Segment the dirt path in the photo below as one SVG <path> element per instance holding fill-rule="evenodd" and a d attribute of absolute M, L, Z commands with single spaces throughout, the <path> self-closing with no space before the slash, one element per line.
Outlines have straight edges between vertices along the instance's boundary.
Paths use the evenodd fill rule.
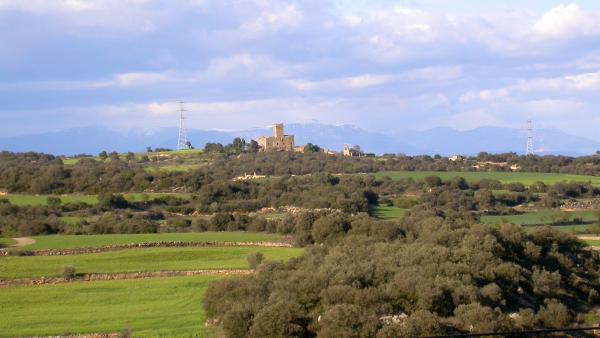
<path fill-rule="evenodd" d="M 600 241 L 600 236 L 578 236 L 579 239 L 584 240 L 596 240 Z"/>
<path fill-rule="evenodd" d="M 26 237 L 20 237 L 18 238 L 12 238 L 16 243 L 10 246 L 15 247 L 23 247 L 31 245 L 37 242 L 34 239 Z"/>

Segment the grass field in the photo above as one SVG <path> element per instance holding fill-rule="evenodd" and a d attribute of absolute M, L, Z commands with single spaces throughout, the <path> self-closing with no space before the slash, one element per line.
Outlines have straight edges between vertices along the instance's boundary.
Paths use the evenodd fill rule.
<path fill-rule="evenodd" d="M 0 238 L 0 248 L 7 247 L 15 243 L 15 241 L 9 238 Z"/>
<path fill-rule="evenodd" d="M 396 219 L 400 218 L 406 213 L 407 209 L 397 208 L 398 207 L 382 206 L 377 206 L 372 209 L 372 215 L 380 219 L 387 220 Z"/>
<path fill-rule="evenodd" d="M 85 217 L 77 216 L 63 216 L 59 218 L 61 219 L 60 220 L 67 224 L 74 225 L 84 220 L 90 222 L 94 222 L 98 220 L 100 216 L 89 216 Z"/>
<path fill-rule="evenodd" d="M 526 185 L 531 185 L 537 181 L 541 181 L 547 184 L 553 184 L 564 181 L 571 181 L 586 182 L 590 181 L 594 186 L 600 186 L 600 177 L 596 176 L 589 176 L 562 174 L 546 173 L 533 173 L 511 172 L 445 172 L 423 171 L 414 172 L 404 171 L 392 171 L 388 172 L 380 172 L 373 174 L 377 177 L 389 177 L 395 180 L 407 178 L 412 178 L 416 180 L 421 180 L 428 176 L 438 176 L 444 180 L 449 180 L 456 176 L 464 177 L 468 182 L 476 182 L 485 179 L 495 179 L 505 183 L 511 183 L 520 182 Z"/>
<path fill-rule="evenodd" d="M 47 205 L 47 198 L 51 196 L 47 195 L 14 195 L 10 194 L 2 197 L 9 200 L 11 204 L 20 205 Z M 91 205 L 97 203 L 97 195 L 80 195 L 73 194 L 69 195 L 54 195 L 50 197 L 59 197 L 64 204 L 69 203 L 76 203 L 83 202 Z"/>
<path fill-rule="evenodd" d="M 120 245 L 134 243 L 169 241 L 200 242 L 274 242 L 281 240 L 281 236 L 276 234 L 241 232 L 195 232 L 193 233 L 170 233 L 148 234 L 121 234 L 99 235 L 62 235 L 34 236 L 36 243 L 25 248 L 28 249 L 49 249 L 72 248 L 95 247 L 107 245 Z"/>
<path fill-rule="evenodd" d="M 174 165 L 152 166 L 148 166 L 144 168 L 145 171 L 150 173 L 159 171 L 172 172 L 184 172 L 193 170 L 197 169 L 201 167 L 200 165 L 184 164 L 180 165 Z"/>
<path fill-rule="evenodd" d="M 600 240 L 585 240 L 585 242 L 591 246 L 600 247 Z"/>
<path fill-rule="evenodd" d="M 543 211 L 531 212 L 518 215 L 500 216 L 485 216 L 481 217 L 481 222 L 487 224 L 498 224 L 504 219 L 505 219 L 512 223 L 523 225 L 537 225 L 548 224 L 551 222 L 550 218 L 555 215 L 559 215 L 563 212 L 554 210 Z M 593 222 L 597 220 L 592 211 L 575 211 L 569 213 L 571 221 L 574 218 L 581 218 L 585 222 Z"/>
<path fill-rule="evenodd" d="M 286 260 L 299 256 L 302 252 L 301 248 L 228 247 L 209 247 L 207 248 L 167 248 L 137 249 L 78 255 L 58 256 L 12 256 L 0 258 L 0 279 L 47 277 L 56 277 L 61 276 L 63 266 L 73 266 L 77 273 L 108 273 L 177 270 L 230 269 L 248 269 L 246 258 L 247 255 L 254 252 L 261 252 L 267 260 L 278 261 Z"/>
<path fill-rule="evenodd" d="M 176 150 L 161 152 L 159 152 L 159 154 L 174 155 L 193 155 L 202 154 L 204 151 L 201 149 L 187 149 L 183 150 Z M 157 154 L 155 153 L 150 153 L 153 154 Z"/>
<path fill-rule="evenodd" d="M 5 288 L 0 290 L 0 298 L 2 302 L 0 309 L 0 337 L 61 335 L 67 333 L 121 332 L 126 329 L 132 329 L 134 337 L 208 337 L 213 335 L 212 329 L 204 326 L 205 317 L 202 307 L 202 299 L 209 282 L 221 278 L 209 276 L 161 278 L 141 280 L 127 280 L 85 283 L 81 282 L 67 284 Z"/>
<path fill-rule="evenodd" d="M 32 195 L 11 194 L 1 197 L 8 199 L 11 204 L 20 205 L 47 205 L 47 197 L 56 197 L 60 198 L 63 204 L 70 203 L 78 203 L 83 202 L 92 205 L 98 203 L 97 195 L 81 195 L 77 194 L 57 195 Z M 185 199 L 189 199 L 192 194 L 186 193 L 129 193 L 124 195 L 127 200 L 131 202 L 138 202 L 156 199 L 156 198 L 166 196 L 173 196 Z"/>

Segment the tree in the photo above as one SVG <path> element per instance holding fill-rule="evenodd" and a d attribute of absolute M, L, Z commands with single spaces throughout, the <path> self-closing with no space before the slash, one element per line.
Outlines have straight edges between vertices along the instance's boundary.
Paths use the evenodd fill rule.
<path fill-rule="evenodd" d="M 249 337 L 256 338 L 296 337 L 301 337 L 305 336 L 308 319 L 302 307 L 298 304 L 290 300 L 282 299 L 275 303 L 266 305 L 258 312 L 254 318 L 252 328 L 251 326 Z"/>
<path fill-rule="evenodd" d="M 75 268 L 72 266 L 64 266 L 62 269 L 62 274 L 64 279 L 68 280 L 72 280 L 76 275 Z"/>
<path fill-rule="evenodd" d="M 431 188 L 441 186 L 443 182 L 442 181 L 440 177 L 438 176 L 432 175 L 434 176 L 428 176 L 423 179 L 423 183 L 424 182 L 426 186 Z"/>
<path fill-rule="evenodd" d="M 235 137 L 233 141 L 231 147 L 233 153 L 238 154 L 244 151 L 246 141 L 238 137 Z"/>
<path fill-rule="evenodd" d="M 216 231 L 225 231 L 230 223 L 234 221 L 234 220 L 233 216 L 229 213 L 216 213 L 211 219 L 211 230 Z"/>
<path fill-rule="evenodd" d="M 247 152 L 252 153 L 257 153 L 260 149 L 260 147 L 257 141 L 253 140 L 251 140 L 247 145 Z"/>
<path fill-rule="evenodd" d="M 224 152 L 224 148 L 222 144 L 220 143 L 206 143 L 205 148 L 204 146 L 204 151 L 208 153 L 220 153 Z"/>
<path fill-rule="evenodd" d="M 260 252 L 254 252 L 256 253 L 251 253 L 247 255 L 246 259 L 251 270 L 252 269 L 256 269 L 262 262 L 264 258 L 263 254 Z"/>
<path fill-rule="evenodd" d="M 52 207 L 56 207 L 61 205 L 62 204 L 62 200 L 58 197 L 49 196 L 51 197 L 47 197 L 46 201 L 48 206 Z"/>
<path fill-rule="evenodd" d="M 316 145 L 311 143 L 307 143 L 304 148 L 304 152 L 309 153 L 316 153 L 321 151 L 321 149 L 320 147 Z"/>
<path fill-rule="evenodd" d="M 374 337 L 377 331 L 378 322 L 378 318 L 372 313 L 367 312 L 358 305 L 340 304 L 333 307 L 323 314 L 319 327 L 318 336 L 326 338 L 346 337 L 351 338 L 370 337 Z"/>
<path fill-rule="evenodd" d="M 129 204 L 123 195 L 119 194 L 106 193 L 102 193 L 98 195 L 98 206 L 105 208 L 117 208 L 121 209 L 123 208 L 127 208 Z"/>
<path fill-rule="evenodd" d="M 109 153 L 108 155 L 110 159 L 114 161 L 115 160 L 119 160 L 120 158 L 118 153 L 113 151 L 114 152 Z"/>
<path fill-rule="evenodd" d="M 106 151 L 101 151 L 98 156 L 100 159 L 104 161 L 105 160 L 108 158 L 108 155 Z"/>
<path fill-rule="evenodd" d="M 489 190 L 485 189 L 481 189 L 475 193 L 474 200 L 477 204 L 479 210 L 487 210 L 493 207 L 495 202 L 495 197 L 493 193 Z"/>
<path fill-rule="evenodd" d="M 568 326 L 572 321 L 569 311 L 566 306 L 561 303 L 557 300 L 553 299 L 546 299 L 545 302 L 545 306 L 540 309 L 537 315 L 538 320 L 542 322 L 545 327 L 550 328 L 563 328 Z"/>
<path fill-rule="evenodd" d="M 344 217 L 337 215 L 328 215 L 318 219 L 313 225 L 312 236 L 317 243 L 321 243 L 330 242 L 342 235 L 350 229 L 350 225 Z"/>

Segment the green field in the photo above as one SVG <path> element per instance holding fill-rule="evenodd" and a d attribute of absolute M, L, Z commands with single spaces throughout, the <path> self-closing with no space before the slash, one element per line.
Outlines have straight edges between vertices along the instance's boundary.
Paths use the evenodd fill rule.
<path fill-rule="evenodd" d="M 590 176 L 563 174 L 545 173 L 502 172 L 446 172 L 424 171 L 391 171 L 389 172 L 378 172 L 373 175 L 379 178 L 384 177 L 389 177 L 395 180 L 410 178 L 417 180 L 421 180 L 428 176 L 438 176 L 443 180 L 449 180 L 457 176 L 463 177 L 470 182 L 476 182 L 485 179 L 495 179 L 505 183 L 513 183 L 520 182 L 526 185 L 530 185 L 540 180 L 546 184 L 553 184 L 564 181 L 590 182 L 596 186 L 600 186 L 600 177 L 596 176 Z"/>
<path fill-rule="evenodd" d="M 78 216 L 63 216 L 59 218 L 61 219 L 60 220 L 67 224 L 72 225 L 78 224 L 82 221 L 93 222 L 97 221 L 99 218 L 99 216 L 88 216 L 84 217 Z"/>
<path fill-rule="evenodd" d="M 91 247 L 96 247 L 108 245 L 121 245 L 135 243 L 170 241 L 197 242 L 276 242 L 281 240 L 281 235 L 264 233 L 240 232 L 194 232 L 192 233 L 169 233 L 147 234 L 120 234 L 98 235 L 59 235 L 37 236 L 32 237 L 37 243 L 24 248 L 33 250 L 42 249 L 76 248 Z"/>
<path fill-rule="evenodd" d="M 600 240 L 585 240 L 585 241 L 588 245 L 596 247 L 600 247 Z"/>
<path fill-rule="evenodd" d="M 512 223 L 523 225 L 534 225 L 551 224 L 551 216 L 563 214 L 563 212 L 555 210 L 548 210 L 544 211 L 531 212 L 518 215 L 498 216 L 481 216 L 481 223 L 490 224 L 497 224 L 502 222 L 502 220 L 507 220 Z M 592 222 L 597 221 L 597 217 L 594 215 L 594 211 L 575 211 L 573 212 L 568 212 L 570 219 L 577 218 L 581 218 L 585 222 Z"/>
<path fill-rule="evenodd" d="M 79 159 L 77 158 L 64 158 L 66 159 L 62 159 L 63 164 L 67 166 L 75 165 L 75 164 L 79 162 Z"/>
<path fill-rule="evenodd" d="M 97 333 L 120 332 L 126 329 L 132 329 L 134 337 L 206 337 L 213 336 L 213 330 L 204 326 L 205 317 L 202 307 L 202 298 L 209 282 L 221 278 L 210 276 L 159 278 L 140 280 L 128 280 L 93 282 L 79 282 L 67 284 L 2 288 L 0 292 L 2 303 L 0 310 L 0 337 L 61 335 L 67 333 Z"/>
<path fill-rule="evenodd" d="M 372 215 L 380 219 L 387 220 L 396 219 L 400 218 L 406 213 L 407 209 L 400 208 L 391 206 L 377 206 L 372 209 Z"/>
<path fill-rule="evenodd" d="M 77 203 L 81 202 L 86 203 L 92 205 L 97 203 L 97 195 L 79 195 L 75 194 L 65 195 L 19 195 L 14 195 L 10 194 L 2 197 L 8 199 L 11 204 L 20 205 L 47 205 L 47 197 L 57 197 L 61 199 L 62 203 Z"/>
<path fill-rule="evenodd" d="M 187 149 L 183 150 L 174 150 L 170 151 L 160 152 L 157 154 L 175 155 L 193 155 L 202 154 L 204 151 L 201 149 Z M 151 153 L 148 155 L 152 154 L 156 154 L 157 153 Z"/>
<path fill-rule="evenodd" d="M 191 165 L 183 164 L 181 165 L 174 165 L 152 166 L 148 166 L 144 168 L 145 171 L 150 173 L 159 171 L 172 172 L 184 172 L 193 170 L 197 169 L 201 167 L 200 165 Z"/>
<path fill-rule="evenodd" d="M 15 241 L 9 238 L 0 238 L 0 248 L 7 247 L 15 243 Z"/>
<path fill-rule="evenodd" d="M 77 194 L 57 195 L 32 195 L 11 194 L 1 197 L 8 199 L 11 204 L 20 205 L 47 205 L 47 197 L 56 197 L 60 198 L 63 204 L 72 203 L 78 203 L 83 202 L 92 205 L 98 203 L 97 195 L 81 195 Z M 188 193 L 128 193 L 124 195 L 127 200 L 131 202 L 138 202 L 156 199 L 157 198 L 167 196 L 173 196 L 185 199 L 189 199 L 192 195 Z"/>
<path fill-rule="evenodd" d="M 266 259 L 274 261 L 286 260 L 298 256 L 302 253 L 302 249 L 298 248 L 237 247 L 202 247 L 200 248 L 161 248 L 124 250 L 90 254 L 59 256 L 12 256 L 0 258 L 0 279 L 47 277 L 60 277 L 63 266 L 73 266 L 77 273 L 106 273 L 179 270 L 191 270 L 248 269 L 246 258 L 248 254 L 255 252 L 262 252 Z"/>

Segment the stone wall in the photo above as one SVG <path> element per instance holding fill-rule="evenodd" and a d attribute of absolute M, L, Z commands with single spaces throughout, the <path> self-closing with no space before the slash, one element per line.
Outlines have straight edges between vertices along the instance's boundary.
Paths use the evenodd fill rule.
<path fill-rule="evenodd" d="M 62 249 L 46 249 L 27 251 L 27 255 L 34 256 L 53 256 L 72 255 L 96 253 L 129 249 L 148 248 L 161 248 L 184 247 L 226 247 L 230 246 L 241 247 L 293 247 L 291 244 L 278 242 L 195 242 L 173 241 L 161 241 L 159 242 L 133 243 L 122 245 L 110 245 L 97 247 Z M 0 256 L 9 256 L 13 253 L 7 249 L 0 249 Z"/>
<path fill-rule="evenodd" d="M 249 275 L 254 273 L 254 270 L 237 269 L 235 270 L 208 270 L 166 271 L 132 272 L 124 273 L 97 273 L 78 275 L 74 278 L 68 279 L 57 277 L 42 277 L 30 279 L 16 279 L 0 280 L 0 288 L 8 287 L 37 285 L 58 284 L 74 282 L 81 282 L 104 281 L 117 280 L 140 279 L 166 277 L 189 276 L 240 275 Z"/>

